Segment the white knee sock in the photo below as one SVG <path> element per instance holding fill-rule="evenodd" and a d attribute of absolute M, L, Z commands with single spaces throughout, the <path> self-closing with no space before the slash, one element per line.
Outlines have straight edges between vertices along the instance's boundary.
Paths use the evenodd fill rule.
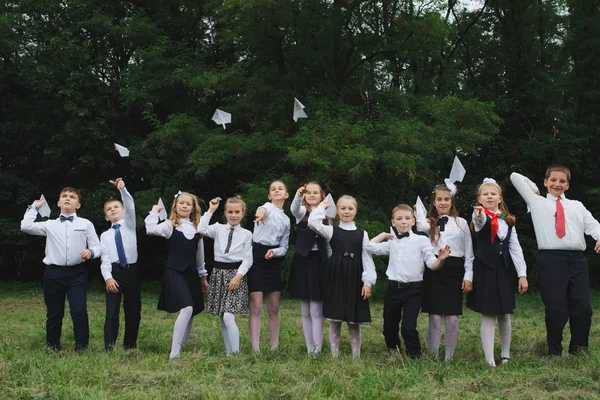
<path fill-rule="evenodd" d="M 185 344 L 186 338 L 185 338 L 189 323 L 192 318 L 193 308 L 191 305 L 180 310 L 179 315 L 175 323 L 173 335 L 171 352 L 169 358 L 171 359 L 178 358 L 180 354 L 181 347 Z M 190 329 L 191 332 L 191 326 Z"/>

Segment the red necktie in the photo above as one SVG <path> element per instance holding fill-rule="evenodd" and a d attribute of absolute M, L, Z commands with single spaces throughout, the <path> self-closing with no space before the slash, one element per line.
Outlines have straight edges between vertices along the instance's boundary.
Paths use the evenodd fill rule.
<path fill-rule="evenodd" d="M 498 230 L 499 226 L 498 217 L 501 215 L 484 208 L 484 210 L 485 214 L 491 218 L 491 242 L 494 243 Z"/>
<path fill-rule="evenodd" d="M 566 235 L 565 220 L 564 208 L 561 202 L 560 196 L 558 197 L 556 202 L 555 227 L 556 233 L 559 238 L 563 238 Z"/>

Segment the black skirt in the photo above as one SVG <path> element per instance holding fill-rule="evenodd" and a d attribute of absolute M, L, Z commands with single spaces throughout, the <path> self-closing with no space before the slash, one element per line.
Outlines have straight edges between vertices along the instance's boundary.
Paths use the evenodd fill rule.
<path fill-rule="evenodd" d="M 204 310 L 204 301 L 202 291 L 201 281 L 197 270 L 193 270 L 189 267 L 182 272 L 166 266 L 162 283 L 157 309 L 173 313 L 178 312 L 182 309 L 189 306 L 193 306 L 193 315 L 197 315 Z"/>
<path fill-rule="evenodd" d="M 423 275 L 424 287 L 424 294 L 422 308 L 422 312 L 433 314 L 446 315 L 462 315 L 462 284 L 464 276 L 464 258 L 453 257 L 449 257 L 439 270 L 433 271 L 426 267 Z"/>
<path fill-rule="evenodd" d="M 296 299 L 318 301 L 322 300 L 322 277 L 325 263 L 322 260 L 319 251 L 310 251 L 306 258 L 297 253 L 295 253 L 293 258 L 289 282 L 289 287 L 292 297 Z"/>
<path fill-rule="evenodd" d="M 247 274 L 248 280 L 248 288 L 249 292 L 280 292 L 283 286 L 282 279 L 282 269 L 281 271 L 282 258 L 272 258 L 269 260 L 265 259 L 266 252 L 270 249 L 276 248 L 278 246 L 268 246 L 253 242 L 253 262 L 252 266 Z"/>
<path fill-rule="evenodd" d="M 515 305 L 515 292 L 516 288 L 515 281 L 515 273 L 514 269 L 508 269 L 504 264 L 504 258 L 500 254 L 494 268 L 488 266 L 476 257 L 474 262 L 473 273 L 473 291 L 467 295 L 467 307 L 472 310 L 487 315 L 493 315 L 510 314 L 514 311 Z"/>

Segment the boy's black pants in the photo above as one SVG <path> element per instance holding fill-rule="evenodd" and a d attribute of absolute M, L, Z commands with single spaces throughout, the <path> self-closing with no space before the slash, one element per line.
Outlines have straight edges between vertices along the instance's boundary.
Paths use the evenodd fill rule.
<path fill-rule="evenodd" d="M 136 348 L 139 328 L 141 317 L 141 294 L 140 279 L 136 264 L 128 265 L 125 269 L 118 264 L 113 264 L 112 271 L 113 278 L 117 281 L 119 293 L 106 293 L 106 315 L 104 329 L 104 339 L 105 349 L 108 350 L 114 346 L 118 335 L 119 325 L 119 316 L 121 297 L 124 296 L 123 305 L 125 319 L 124 348 Z"/>
<path fill-rule="evenodd" d="M 405 342 L 407 354 L 413 358 L 421 355 L 421 349 L 418 331 L 417 330 L 417 319 L 421 308 L 423 293 L 422 282 L 417 282 L 403 283 L 395 281 L 389 281 L 384 300 L 384 310 L 383 315 L 384 321 L 383 332 L 388 350 L 398 350 L 402 347 L 399 335 L 399 329 Z M 398 328 L 401 322 L 401 329 Z"/>

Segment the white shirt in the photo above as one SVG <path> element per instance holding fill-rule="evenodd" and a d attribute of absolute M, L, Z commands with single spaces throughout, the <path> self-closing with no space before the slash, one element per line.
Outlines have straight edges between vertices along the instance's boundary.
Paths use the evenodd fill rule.
<path fill-rule="evenodd" d="M 39 236 L 46 236 L 45 256 L 42 262 L 47 265 L 72 266 L 82 263 L 84 260 L 80 257 L 80 253 L 84 250 L 89 249 L 92 254 L 92 258 L 98 258 L 101 254 L 101 246 L 93 224 L 87 219 L 78 217 L 73 213 L 73 222 L 65 221 L 60 223 L 60 218 L 48 220 L 40 222 L 34 222 L 38 213 L 35 206 L 31 205 L 25 213 L 21 225 L 21 230 L 26 233 Z"/>
<path fill-rule="evenodd" d="M 126 257 L 128 265 L 136 263 L 138 258 L 136 228 L 136 221 L 134 201 L 129 192 L 124 188 L 120 190 L 124 210 L 123 219 L 117 222 L 120 226 L 120 230 Z M 115 238 L 116 230 L 111 228 L 101 234 L 100 239 L 102 248 L 101 265 L 101 271 L 105 281 L 112 278 L 112 263 L 118 263 L 119 261 Z"/>
<path fill-rule="evenodd" d="M 214 239 L 214 261 L 226 263 L 243 262 L 236 271 L 244 277 L 253 264 L 252 242 L 252 232 L 243 228 L 239 225 L 233 226 L 234 230 L 231 245 L 228 253 L 225 252 L 229 238 L 230 231 L 232 227 L 230 224 L 223 224 L 217 223 L 209 225 L 210 220 L 213 214 L 209 212 L 205 212 L 201 218 L 198 227 L 198 231 L 203 235 Z"/>
<path fill-rule="evenodd" d="M 555 222 L 556 204 L 556 197 L 548 194 L 545 198 L 536 194 L 537 190 L 536 185 L 523 175 L 513 172 L 510 178 L 514 186 L 530 208 L 538 247 L 541 250 L 569 250 L 582 251 L 586 250 L 585 234 L 592 236 L 596 241 L 600 239 L 600 224 L 585 207 L 581 202 L 567 199 L 564 195 L 561 195 L 561 202 L 564 207 L 566 235 L 560 239 L 556 234 Z"/>
<path fill-rule="evenodd" d="M 289 244 L 290 228 L 290 220 L 283 210 L 268 202 L 260 207 L 267 209 L 263 223 L 255 224 L 253 236 L 253 241 L 268 246 L 278 246 L 272 249 L 274 257 L 284 257 L 287 252 Z"/>
<path fill-rule="evenodd" d="M 513 227 L 509 244 L 509 252 L 519 278 L 528 276 L 526 272 L 527 269 L 522 249 L 519 242 L 516 227 Z M 497 235 L 500 240 L 504 240 L 508 233 L 509 225 L 503 220 L 505 219 L 498 218 L 498 230 Z M 486 225 L 487 217 L 485 214 L 481 217 L 477 217 L 473 212 L 472 219 L 475 231 L 478 232 Z M 496 214 L 501 214 L 501 212 L 497 210 Z"/>
<path fill-rule="evenodd" d="M 452 217 L 448 216 L 448 220 L 445 225 L 445 230 L 441 231 L 437 242 L 433 244 L 435 254 L 439 254 L 439 249 L 443 248 L 446 244 L 450 246 L 451 250 L 451 256 L 454 257 L 464 258 L 464 263 L 465 273 L 463 279 L 472 282 L 473 274 L 473 265 L 474 257 L 472 240 L 469 226 L 466 220 L 460 217 Z M 427 233 L 429 236 L 430 226 L 428 220 L 423 221 L 417 220 L 416 226 L 418 231 Z"/>
<path fill-rule="evenodd" d="M 363 268 L 362 281 L 365 286 L 372 287 L 376 282 L 377 277 L 374 263 L 372 257 L 368 251 L 367 253 L 367 246 L 369 242 L 368 234 L 365 230 L 364 233 L 362 247 L 362 253 L 361 257 Z M 309 213 L 308 226 L 319 235 L 325 238 L 328 244 L 333 235 L 334 227 L 330 225 L 324 225 L 323 220 L 325 217 L 325 209 L 320 205 Z M 347 231 L 352 231 L 357 229 L 357 228 L 354 222 L 340 222 L 338 227 Z"/>
<path fill-rule="evenodd" d="M 166 220 L 159 224 L 159 214 L 151 210 L 145 221 L 146 231 L 148 235 L 160 236 L 169 239 L 172 234 L 174 229 L 170 220 Z M 205 268 L 203 239 L 200 236 L 196 257 L 197 269 L 200 277 L 207 276 L 207 272 Z M 198 231 L 191 222 L 187 219 L 180 218 L 182 224 L 175 229 L 183 233 L 188 240 L 192 239 Z"/>
<path fill-rule="evenodd" d="M 394 239 L 380 243 L 369 242 L 367 246 L 369 253 L 382 256 L 389 256 L 388 266 L 386 273 L 389 280 L 406 283 L 413 282 L 418 282 L 423 280 L 424 265 L 430 268 L 437 259 L 434 253 L 434 249 L 429 238 L 409 232 L 409 236 L 401 239 Z"/>

